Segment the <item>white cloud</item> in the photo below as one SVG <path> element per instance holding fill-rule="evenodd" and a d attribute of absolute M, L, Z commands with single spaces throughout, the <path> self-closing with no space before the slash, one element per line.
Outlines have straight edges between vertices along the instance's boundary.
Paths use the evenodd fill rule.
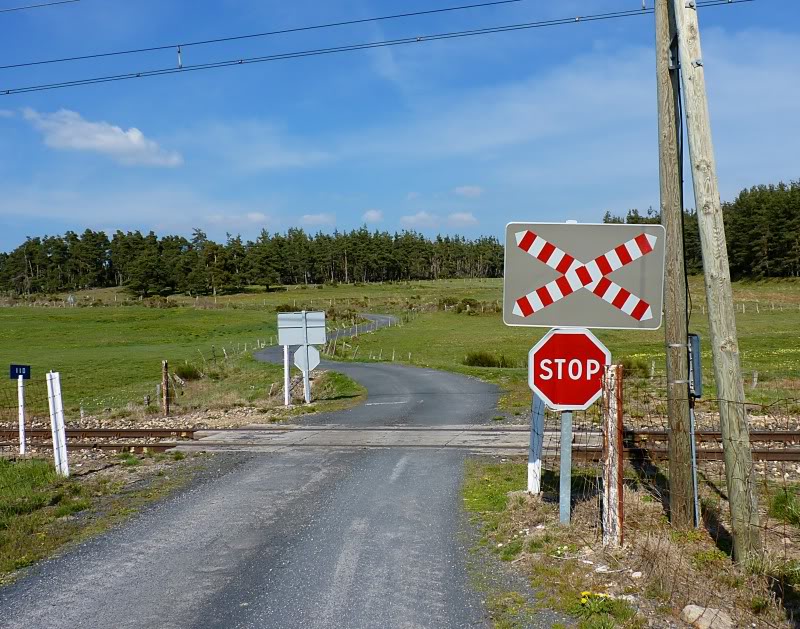
<path fill-rule="evenodd" d="M 370 209 L 363 214 L 362 219 L 367 223 L 377 223 L 383 221 L 383 211 L 375 209 Z"/>
<path fill-rule="evenodd" d="M 315 214 L 307 214 L 302 216 L 302 224 L 309 226 L 315 226 L 334 225 L 336 221 L 335 215 L 328 213 L 319 213 Z"/>
<path fill-rule="evenodd" d="M 401 217 L 400 222 L 404 227 L 417 229 L 428 228 L 435 228 L 439 223 L 439 218 L 436 216 L 425 211 L 420 211 L 413 215 L 403 216 Z"/>
<path fill-rule="evenodd" d="M 260 226 L 271 222 L 269 218 L 264 213 L 258 212 L 248 212 L 246 213 L 215 213 L 205 217 L 205 222 L 212 225 L 224 226 L 229 229 L 236 228 L 246 228 L 256 226 Z"/>
<path fill-rule="evenodd" d="M 108 156 L 125 165 L 138 165 L 164 167 L 175 167 L 183 164 L 183 158 L 179 153 L 163 149 L 154 141 L 145 137 L 139 129 L 132 127 L 126 131 L 120 127 L 106 122 L 94 122 L 85 120 L 79 113 L 64 109 L 51 113 L 40 113 L 27 107 L 23 112 L 24 118 L 43 134 L 46 145 L 55 149 L 93 152 Z"/>
<path fill-rule="evenodd" d="M 253 223 L 265 223 L 268 219 L 266 215 L 262 213 L 258 212 L 251 212 L 246 215 L 246 217 L 249 221 Z"/>
<path fill-rule="evenodd" d="M 231 123 L 203 125 L 192 133 L 182 135 L 181 142 L 212 156 L 215 161 L 222 160 L 237 171 L 248 173 L 313 167 L 330 161 L 333 157 L 329 152 L 310 146 L 304 140 L 293 137 L 277 126 L 264 121 L 245 120 Z"/>
<path fill-rule="evenodd" d="M 15 112 L 11 110 L 1 109 L 0 110 L 0 118 L 11 118 L 15 116 Z"/>
<path fill-rule="evenodd" d="M 457 195 L 467 198 L 476 198 L 482 195 L 484 191 L 482 187 L 471 185 L 466 185 L 455 188 L 453 192 Z"/>
<path fill-rule="evenodd" d="M 479 224 L 477 218 L 470 212 L 458 212 L 449 214 L 448 219 L 448 224 L 455 227 L 473 226 Z"/>

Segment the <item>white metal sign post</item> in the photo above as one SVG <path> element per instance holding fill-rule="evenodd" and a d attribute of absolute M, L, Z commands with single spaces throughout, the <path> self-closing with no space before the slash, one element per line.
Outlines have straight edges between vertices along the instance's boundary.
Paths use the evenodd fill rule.
<path fill-rule="evenodd" d="M 304 398 L 307 404 L 311 402 L 310 379 L 310 371 L 317 367 L 320 361 L 320 354 L 314 345 L 323 345 L 327 340 L 325 317 L 325 312 L 311 312 L 303 311 L 294 313 L 279 313 L 278 318 L 278 332 L 279 344 L 284 347 L 284 375 L 285 403 L 288 407 L 290 402 L 289 389 L 289 346 L 300 346 L 294 354 L 294 363 L 302 371 L 304 379 Z"/>
<path fill-rule="evenodd" d="M 288 344 L 283 346 L 284 356 L 284 390 L 285 406 L 290 406 L 290 375 L 289 352 L 289 348 Z"/>
<path fill-rule="evenodd" d="M 25 420 L 25 391 L 24 376 L 20 375 L 18 377 L 18 402 L 19 406 L 18 411 L 19 436 L 20 450 L 20 455 L 25 455 L 26 451 Z"/>

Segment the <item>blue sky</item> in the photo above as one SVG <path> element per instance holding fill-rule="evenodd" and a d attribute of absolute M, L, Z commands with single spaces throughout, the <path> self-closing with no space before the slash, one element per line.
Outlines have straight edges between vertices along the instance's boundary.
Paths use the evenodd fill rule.
<path fill-rule="evenodd" d="M 197 226 L 220 240 L 228 232 L 252 239 L 264 228 L 275 231 L 299 225 L 313 232 L 351 229 L 367 222 L 370 228 L 500 236 L 508 220 L 597 222 L 605 212 L 658 206 L 658 175 L 652 15 L 327 56 L 0 97 L 0 250 L 10 250 L 27 237 L 88 228 L 189 234 Z M 800 4 L 793 0 L 757 0 L 749 4 L 703 9 L 700 14 L 714 138 L 723 200 L 749 185 L 800 179 Z M 2 64 L 192 40 L 453 5 L 456 0 L 203 0 L 83 0 L 71 5 L 1 14 Z M 526 0 L 513 5 L 185 49 L 184 64 L 640 7 L 642 0 Z M 0 88 L 175 65 L 174 50 L 136 56 L 0 71 Z M 17 0 L 0 0 L 0 9 L 23 4 Z"/>

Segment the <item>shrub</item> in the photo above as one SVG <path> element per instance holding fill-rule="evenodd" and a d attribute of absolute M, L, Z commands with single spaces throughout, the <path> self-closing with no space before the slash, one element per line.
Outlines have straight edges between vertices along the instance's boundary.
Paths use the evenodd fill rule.
<path fill-rule="evenodd" d="M 187 362 L 174 368 L 174 372 L 180 379 L 188 381 L 201 379 L 202 374 L 198 368 L 193 364 Z"/>
<path fill-rule="evenodd" d="M 772 517 L 794 525 L 800 525 L 800 501 L 795 493 L 789 490 L 783 489 L 773 496 L 770 502 L 768 514 Z"/>
<path fill-rule="evenodd" d="M 625 377 L 640 378 L 644 378 L 649 377 L 649 365 L 645 359 L 637 357 L 623 357 L 620 361 L 623 367 L 623 372 Z"/>
<path fill-rule="evenodd" d="M 503 353 L 498 357 L 486 351 L 478 351 L 474 352 L 469 352 L 465 357 L 463 364 L 470 366 L 503 368 L 509 368 L 513 366 L 508 358 Z"/>
<path fill-rule="evenodd" d="M 477 300 L 470 298 L 465 298 L 460 301 L 456 307 L 456 313 L 469 312 L 476 312 L 480 308 L 480 304 Z"/>
<path fill-rule="evenodd" d="M 295 311 L 295 307 L 289 304 L 280 304 L 275 306 L 275 312 L 281 313 L 284 312 L 293 312 Z"/>
<path fill-rule="evenodd" d="M 438 300 L 438 309 L 443 310 L 454 307 L 458 302 L 457 298 L 451 297 L 444 297 Z"/>

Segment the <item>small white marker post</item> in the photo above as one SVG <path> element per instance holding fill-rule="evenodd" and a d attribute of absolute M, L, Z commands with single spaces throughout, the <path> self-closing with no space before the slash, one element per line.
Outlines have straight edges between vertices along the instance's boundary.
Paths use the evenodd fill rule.
<path fill-rule="evenodd" d="M 290 403 L 290 375 L 289 352 L 289 348 L 288 344 L 283 346 L 284 352 L 284 394 L 285 406 L 289 407 Z"/>
<path fill-rule="evenodd" d="M 541 493 L 541 475 L 544 428 L 545 406 L 544 402 L 534 393 L 532 400 L 531 429 L 530 440 L 528 466 L 528 493 L 535 495 Z"/>
<path fill-rule="evenodd" d="M 19 450 L 21 456 L 26 454 L 25 418 L 25 388 L 23 375 L 18 375 L 18 401 L 19 407 L 18 411 L 19 433 L 19 441 L 20 445 Z"/>

